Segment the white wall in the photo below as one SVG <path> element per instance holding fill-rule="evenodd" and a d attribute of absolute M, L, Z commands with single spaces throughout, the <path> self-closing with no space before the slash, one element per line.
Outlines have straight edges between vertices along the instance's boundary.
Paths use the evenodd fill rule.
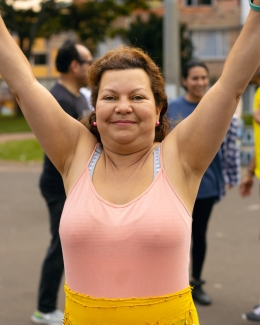
<path fill-rule="evenodd" d="M 244 23 L 249 12 L 250 8 L 248 1 L 249 0 L 240 0 L 241 2 L 241 25 L 244 25 Z"/>

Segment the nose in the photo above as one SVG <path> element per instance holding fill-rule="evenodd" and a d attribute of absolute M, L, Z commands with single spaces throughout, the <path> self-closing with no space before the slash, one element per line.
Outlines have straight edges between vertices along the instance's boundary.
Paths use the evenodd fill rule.
<path fill-rule="evenodd" d="M 201 78 L 200 80 L 200 84 L 203 85 L 203 86 L 208 84 L 208 78 Z"/>
<path fill-rule="evenodd" d="M 130 101 L 127 99 L 120 99 L 117 103 L 117 105 L 115 109 L 115 112 L 118 113 L 123 114 L 127 114 L 132 112 L 132 107 Z"/>
<path fill-rule="evenodd" d="M 203 84 L 204 86 L 205 81 L 201 78 L 199 79 L 198 80 L 198 85 L 202 86 Z"/>

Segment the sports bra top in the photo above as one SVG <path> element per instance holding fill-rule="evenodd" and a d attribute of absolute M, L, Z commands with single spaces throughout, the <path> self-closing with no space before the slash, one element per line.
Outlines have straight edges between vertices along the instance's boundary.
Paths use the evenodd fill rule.
<path fill-rule="evenodd" d="M 126 204 L 120 205 L 113 204 L 105 200 L 96 192 L 91 179 L 95 165 L 102 150 L 101 146 L 97 145 L 89 161 L 68 195 L 63 211 L 60 224 L 60 234 L 64 259 L 66 284 L 74 291 L 99 298 L 118 298 L 160 296 L 181 290 L 189 286 L 189 277 L 188 273 L 191 232 L 191 216 L 174 190 L 163 168 L 161 145 L 154 150 L 154 169 L 155 177 L 151 185 L 140 195 Z"/>
<path fill-rule="evenodd" d="M 102 152 L 102 148 L 101 144 L 98 144 L 95 149 L 89 164 L 88 163 L 88 168 L 91 179 L 92 179 L 95 167 L 98 160 L 99 159 Z M 161 145 L 159 145 L 153 150 L 154 164 L 154 178 L 155 178 L 159 171 L 161 167 L 160 160 L 160 151 Z"/>

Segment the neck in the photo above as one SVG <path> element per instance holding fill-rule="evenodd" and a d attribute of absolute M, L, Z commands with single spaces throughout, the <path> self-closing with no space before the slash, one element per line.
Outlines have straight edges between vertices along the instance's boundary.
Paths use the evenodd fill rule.
<path fill-rule="evenodd" d="M 189 94 L 191 93 L 185 93 L 187 94 L 183 97 L 189 102 L 196 103 L 201 102 L 199 101 L 203 98 L 200 96 L 199 97 Z"/>
<path fill-rule="evenodd" d="M 58 79 L 58 83 L 68 90 L 71 93 L 76 96 L 79 96 L 79 91 L 80 87 L 78 86 L 77 82 L 70 77 L 68 76 L 63 75 Z"/>
<path fill-rule="evenodd" d="M 138 151 L 122 154 L 104 147 L 104 155 L 106 162 L 106 164 L 111 164 L 114 168 L 118 170 L 122 170 L 134 168 L 136 164 L 146 160 L 150 153 L 153 149 L 155 145 L 156 144 L 151 144 L 150 146 L 145 148 Z"/>

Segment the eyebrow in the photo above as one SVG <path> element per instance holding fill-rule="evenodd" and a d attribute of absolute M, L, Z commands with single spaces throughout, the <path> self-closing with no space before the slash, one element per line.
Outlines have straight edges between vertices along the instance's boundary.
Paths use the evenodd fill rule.
<path fill-rule="evenodd" d="M 115 93 L 117 92 L 113 89 L 107 88 L 103 88 L 105 89 L 101 90 L 101 93 L 105 91 L 109 91 L 113 93 Z M 145 90 L 146 92 L 146 89 L 142 87 L 138 87 L 140 88 L 136 88 L 132 91 L 130 92 L 133 93 L 140 90 Z"/>

